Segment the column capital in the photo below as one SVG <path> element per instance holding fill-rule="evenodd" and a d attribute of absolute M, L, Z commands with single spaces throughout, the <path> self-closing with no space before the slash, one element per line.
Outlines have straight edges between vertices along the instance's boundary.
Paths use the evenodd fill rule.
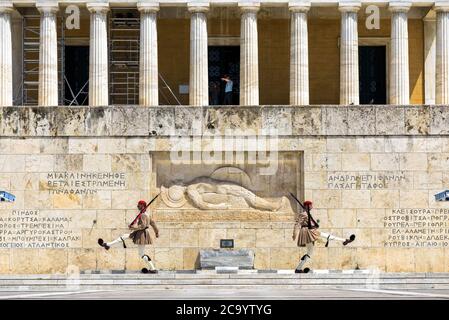
<path fill-rule="evenodd" d="M 36 7 L 40 13 L 44 13 L 42 14 L 49 13 L 56 13 L 59 9 L 58 3 L 56 2 L 52 2 L 48 1 L 50 2 L 38 2 L 36 3 Z"/>
<path fill-rule="evenodd" d="M 137 8 L 140 12 L 147 13 L 156 13 L 160 10 L 160 6 L 159 3 L 139 1 L 137 4 Z"/>
<path fill-rule="evenodd" d="M 440 2 L 435 2 L 434 7 L 433 6 L 434 11 L 439 12 L 449 12 L 449 1 L 438 1 Z"/>
<path fill-rule="evenodd" d="M 109 3 L 105 2 L 92 2 L 86 4 L 86 8 L 92 13 L 107 13 L 109 10 Z"/>
<path fill-rule="evenodd" d="M 357 12 L 360 10 L 361 6 L 361 2 L 357 1 L 342 1 L 344 2 L 339 2 L 338 9 L 341 12 Z"/>
<path fill-rule="evenodd" d="M 0 1 L 0 13 L 10 13 L 14 10 L 14 6 L 13 6 L 12 2 L 8 1 Z"/>
<path fill-rule="evenodd" d="M 260 2 L 253 2 L 247 1 L 245 2 L 240 2 L 239 1 L 238 6 L 242 12 L 258 12 L 260 8 Z"/>
<path fill-rule="evenodd" d="M 411 7 L 412 3 L 411 2 L 397 1 L 392 1 L 394 2 L 389 2 L 388 9 L 391 12 L 403 12 L 407 13 Z"/>
<path fill-rule="evenodd" d="M 199 3 L 193 2 L 188 2 L 187 5 L 188 11 L 191 13 L 205 13 L 209 11 L 210 6 L 208 2 Z"/>
<path fill-rule="evenodd" d="M 310 1 L 294 1 L 288 3 L 288 7 L 290 12 L 298 12 L 307 13 L 310 9 L 310 5 L 311 7 Z"/>

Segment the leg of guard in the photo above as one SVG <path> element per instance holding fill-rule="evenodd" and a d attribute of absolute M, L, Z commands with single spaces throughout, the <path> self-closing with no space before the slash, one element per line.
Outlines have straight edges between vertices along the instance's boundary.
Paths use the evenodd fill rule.
<path fill-rule="evenodd" d="M 145 249 L 145 246 L 143 245 L 138 245 L 139 256 L 148 264 L 150 270 L 156 270 L 156 269 L 150 257 L 144 253 Z"/>
<path fill-rule="evenodd" d="M 314 244 L 312 243 L 308 243 L 307 245 L 306 243 L 307 253 L 304 255 L 303 255 L 297 267 L 296 266 L 296 270 L 301 270 L 304 265 L 307 261 L 311 259 L 311 256 L 313 252 Z"/>
<path fill-rule="evenodd" d="M 334 235 L 328 233 L 322 232 L 320 232 L 320 236 L 325 239 L 328 243 L 330 239 L 332 242 L 333 240 L 341 242 L 344 242 L 346 239 L 334 236 Z"/>

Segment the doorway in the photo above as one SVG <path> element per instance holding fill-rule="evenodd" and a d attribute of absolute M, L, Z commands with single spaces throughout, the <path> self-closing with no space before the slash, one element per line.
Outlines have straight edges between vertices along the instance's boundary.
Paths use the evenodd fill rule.
<path fill-rule="evenodd" d="M 359 86 L 360 104 L 387 104 L 387 81 L 386 74 L 387 76 L 386 67 L 386 46 L 359 46 Z"/>
<path fill-rule="evenodd" d="M 209 87 L 209 105 L 222 105 L 225 101 L 225 92 L 226 82 L 220 79 L 227 74 L 233 82 L 231 104 L 235 105 L 239 105 L 239 76 L 240 54 L 240 46 L 208 46 L 208 65 Z"/>
<path fill-rule="evenodd" d="M 89 62 L 89 46 L 65 46 L 65 62 L 64 66 L 65 70 L 64 88 L 65 86 L 64 101 L 64 105 L 88 105 L 88 94 Z"/>

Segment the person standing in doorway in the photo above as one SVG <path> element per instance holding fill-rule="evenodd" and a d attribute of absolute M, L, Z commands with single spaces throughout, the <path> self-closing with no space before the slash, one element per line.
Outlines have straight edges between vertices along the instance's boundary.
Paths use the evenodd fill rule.
<path fill-rule="evenodd" d="M 224 100 L 224 105 L 231 105 L 232 103 L 233 86 L 233 82 L 228 74 L 225 74 L 223 78 L 220 79 L 226 82 Z"/>
<path fill-rule="evenodd" d="M 219 82 L 213 81 L 212 81 L 210 85 L 210 105 L 218 105 L 219 103 L 220 89 Z"/>

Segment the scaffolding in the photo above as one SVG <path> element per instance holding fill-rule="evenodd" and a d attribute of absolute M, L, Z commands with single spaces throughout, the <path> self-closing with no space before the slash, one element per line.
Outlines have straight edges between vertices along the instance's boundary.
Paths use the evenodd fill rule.
<path fill-rule="evenodd" d="M 111 10 L 111 15 L 109 21 L 109 82 L 110 104 L 139 104 L 139 61 L 140 39 L 140 19 L 139 12 L 134 8 L 115 8 Z M 181 103 L 161 74 L 159 74 L 159 92 L 164 104 L 181 104 Z"/>
<path fill-rule="evenodd" d="M 23 105 L 37 105 L 38 103 L 39 60 L 40 32 L 40 15 L 34 15 L 24 14 L 22 17 L 22 55 L 23 59 L 22 70 L 21 92 Z M 59 17 L 57 19 L 57 23 L 59 27 L 58 34 L 58 104 L 63 106 L 64 96 L 64 26 L 63 19 Z"/>
<path fill-rule="evenodd" d="M 138 11 L 134 9 L 120 8 L 112 9 L 109 21 L 109 82 L 110 104 L 138 104 L 139 86 L 139 48 L 140 26 L 140 20 Z"/>

